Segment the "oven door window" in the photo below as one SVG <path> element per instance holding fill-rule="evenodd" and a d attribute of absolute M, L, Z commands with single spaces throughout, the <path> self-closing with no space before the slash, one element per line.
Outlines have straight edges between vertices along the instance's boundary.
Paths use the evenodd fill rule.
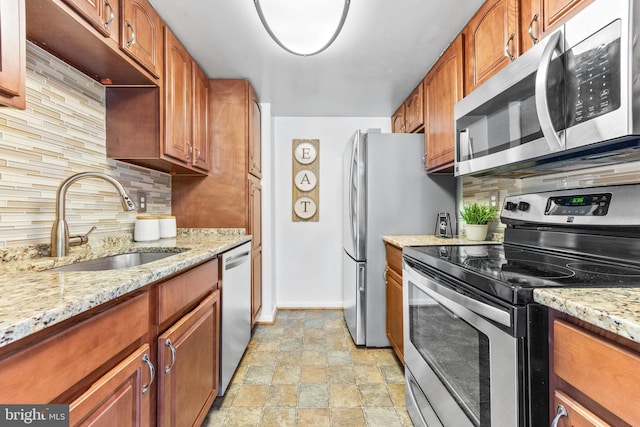
<path fill-rule="evenodd" d="M 420 355 L 428 364 L 475 426 L 491 426 L 491 398 L 490 343 L 489 337 L 441 305 L 415 286 L 409 286 L 409 339 Z"/>

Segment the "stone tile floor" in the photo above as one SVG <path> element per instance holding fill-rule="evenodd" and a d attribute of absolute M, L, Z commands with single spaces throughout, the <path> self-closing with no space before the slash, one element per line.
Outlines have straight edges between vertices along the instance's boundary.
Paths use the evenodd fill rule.
<path fill-rule="evenodd" d="M 279 310 L 274 324 L 256 326 L 250 343 L 225 395 L 216 399 L 202 426 L 208 427 L 229 426 L 299 426 L 312 427 L 375 426 L 388 427 L 413 425 L 405 409 L 404 375 L 402 366 L 391 348 L 377 349 L 358 348 L 354 345 L 345 324 L 342 310 Z"/>

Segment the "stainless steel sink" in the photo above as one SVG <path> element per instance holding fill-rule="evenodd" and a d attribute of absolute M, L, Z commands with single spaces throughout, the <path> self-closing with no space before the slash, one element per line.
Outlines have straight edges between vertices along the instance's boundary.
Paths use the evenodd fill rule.
<path fill-rule="evenodd" d="M 175 255 L 181 252 L 134 252 L 132 253 L 126 253 L 83 261 L 56 267 L 45 270 L 46 271 L 98 271 L 120 269 L 134 267 Z"/>

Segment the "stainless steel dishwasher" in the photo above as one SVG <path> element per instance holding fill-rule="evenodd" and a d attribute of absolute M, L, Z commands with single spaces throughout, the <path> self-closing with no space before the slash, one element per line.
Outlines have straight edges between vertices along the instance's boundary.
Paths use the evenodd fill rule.
<path fill-rule="evenodd" d="M 222 254 L 221 315 L 221 326 L 220 379 L 219 396 L 224 394 L 251 338 L 251 242 L 248 242 Z"/>

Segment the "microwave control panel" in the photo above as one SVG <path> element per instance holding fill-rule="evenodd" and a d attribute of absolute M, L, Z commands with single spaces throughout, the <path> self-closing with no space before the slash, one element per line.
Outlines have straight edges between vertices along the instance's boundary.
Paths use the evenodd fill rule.
<path fill-rule="evenodd" d="M 567 128 L 576 125 L 618 109 L 621 103 L 620 63 L 621 63 L 620 21 L 617 20 L 570 49 L 565 53 L 566 69 L 565 88 L 566 92 L 567 122 Z"/>

